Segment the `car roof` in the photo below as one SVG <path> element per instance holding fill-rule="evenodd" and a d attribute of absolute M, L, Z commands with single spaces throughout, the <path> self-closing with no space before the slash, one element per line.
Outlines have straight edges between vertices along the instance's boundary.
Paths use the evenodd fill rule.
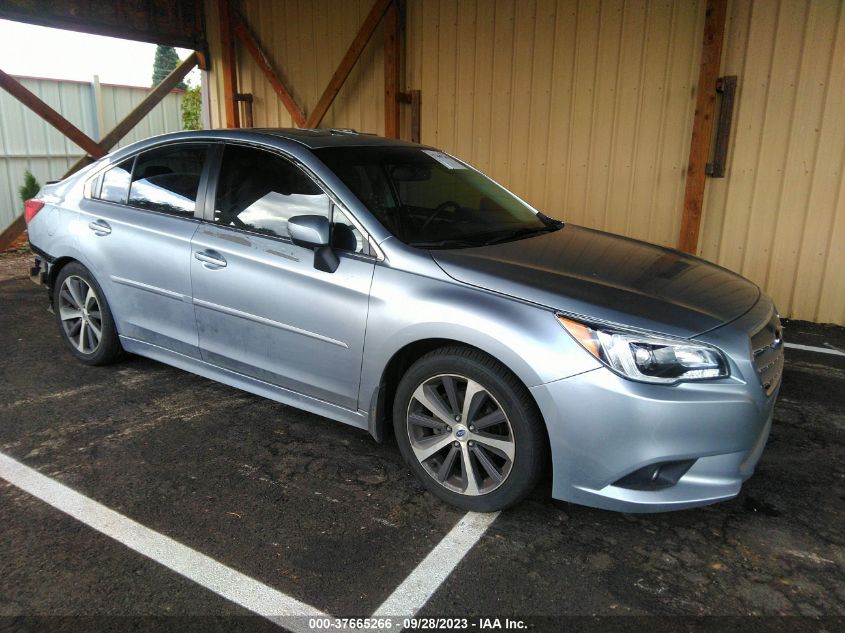
<path fill-rule="evenodd" d="M 348 128 L 260 128 L 251 130 L 255 133 L 269 135 L 294 141 L 313 149 L 325 147 L 350 146 L 405 146 L 413 144 L 401 140 L 387 138 L 368 133 L 364 133 Z"/>
<path fill-rule="evenodd" d="M 226 139 L 246 140 L 271 137 L 296 143 L 310 149 L 333 147 L 376 146 L 417 147 L 419 145 L 396 139 L 391 139 L 346 128 L 320 128 L 314 129 L 302 128 L 237 128 L 235 129 L 220 129 L 177 132 L 156 137 L 150 139 L 173 141 L 190 139 L 194 137 Z"/>

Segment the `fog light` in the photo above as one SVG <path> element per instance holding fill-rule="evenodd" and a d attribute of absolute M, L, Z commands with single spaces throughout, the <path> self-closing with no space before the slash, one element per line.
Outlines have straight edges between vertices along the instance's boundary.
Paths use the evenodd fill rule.
<path fill-rule="evenodd" d="M 621 478 L 611 485 L 619 487 L 636 490 L 659 490 L 674 486 L 679 480 L 692 466 L 696 459 L 661 462 L 643 467 Z"/>

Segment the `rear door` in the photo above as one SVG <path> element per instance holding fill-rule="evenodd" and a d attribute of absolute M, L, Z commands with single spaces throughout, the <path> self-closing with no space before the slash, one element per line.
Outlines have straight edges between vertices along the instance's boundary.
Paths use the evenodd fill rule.
<path fill-rule="evenodd" d="M 190 241 L 200 224 L 195 210 L 202 207 L 209 144 L 182 143 L 147 150 L 103 172 L 91 185 L 90 196 L 79 203 L 83 218 L 80 246 L 97 268 L 96 274 L 109 302 L 120 335 L 152 344 L 196 358 L 200 357 L 192 299 L 190 273 L 191 249 Z"/>
<path fill-rule="evenodd" d="M 212 206 L 208 205 L 208 219 L 193 237 L 192 279 L 201 354 L 206 361 L 282 387 L 351 409 L 356 409 L 371 279 L 375 263 L 360 228 L 337 208 L 320 184 L 285 156 L 254 147 L 226 145 Z M 333 231 L 341 266 L 332 274 L 314 269 L 312 250 L 294 245 L 287 236 L 287 220 L 294 215 L 323 214 L 335 222 Z"/>

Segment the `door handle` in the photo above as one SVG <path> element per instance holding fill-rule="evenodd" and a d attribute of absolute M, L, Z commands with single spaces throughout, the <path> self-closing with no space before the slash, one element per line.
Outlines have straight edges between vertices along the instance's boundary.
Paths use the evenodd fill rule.
<path fill-rule="evenodd" d="M 94 232 L 98 236 L 105 236 L 110 234 L 112 230 L 109 224 L 103 220 L 99 219 L 89 223 L 88 228 Z"/>
<path fill-rule="evenodd" d="M 211 269 L 222 268 L 227 266 L 227 262 L 224 257 L 215 251 L 207 250 L 205 251 L 200 251 L 195 253 L 194 256 L 198 261 L 203 262 L 204 267 Z"/>

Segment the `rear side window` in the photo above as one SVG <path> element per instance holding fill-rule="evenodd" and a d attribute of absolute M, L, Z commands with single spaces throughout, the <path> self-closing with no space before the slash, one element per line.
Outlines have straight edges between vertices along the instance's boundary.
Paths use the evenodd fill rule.
<path fill-rule="evenodd" d="M 142 153 L 137 157 L 132 174 L 128 204 L 135 207 L 185 217 L 193 217 L 196 206 L 199 185 L 208 147 L 197 145 L 183 145 L 161 148 Z"/>
<path fill-rule="evenodd" d="M 277 155 L 258 149 L 231 145 L 225 148 L 216 192 L 214 221 L 219 224 L 279 237 L 288 237 L 287 222 L 290 217 L 301 215 L 319 215 L 329 218 L 331 204 L 329 198 L 310 177 L 292 163 Z"/>
<path fill-rule="evenodd" d="M 131 178 L 131 174 L 134 158 L 131 158 L 111 168 L 103 174 L 100 190 L 94 197 L 106 201 L 126 204 Z"/>

